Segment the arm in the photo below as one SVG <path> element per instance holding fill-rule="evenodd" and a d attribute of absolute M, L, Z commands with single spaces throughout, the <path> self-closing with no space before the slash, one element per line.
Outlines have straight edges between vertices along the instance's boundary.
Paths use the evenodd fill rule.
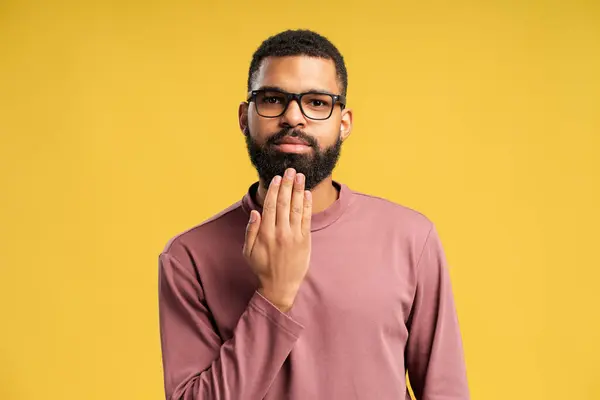
<path fill-rule="evenodd" d="M 213 328 L 212 318 L 204 300 L 203 290 L 194 273 L 191 261 L 178 260 L 171 255 L 164 253 L 159 256 L 159 305 L 160 327 L 166 400 L 229 400 L 262 399 L 265 395 L 299 336 L 302 326 L 283 313 L 256 291 L 245 311 L 241 316 L 230 340 L 223 342 Z"/>
<path fill-rule="evenodd" d="M 417 266 L 417 281 L 414 301 L 409 322 L 409 335 L 406 351 L 407 369 L 411 386 L 417 400 L 466 400 L 470 398 L 461 336 L 452 291 L 450 279 L 443 250 L 436 230 L 433 226 L 424 245 L 423 252 Z"/>

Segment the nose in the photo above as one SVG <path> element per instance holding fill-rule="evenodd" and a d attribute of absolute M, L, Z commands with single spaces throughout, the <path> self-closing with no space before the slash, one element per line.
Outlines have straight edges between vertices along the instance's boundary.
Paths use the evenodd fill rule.
<path fill-rule="evenodd" d="M 285 112 L 281 118 L 281 123 L 284 125 L 288 125 L 294 127 L 300 125 L 305 126 L 306 120 L 300 108 L 300 106 L 296 100 L 291 100 Z"/>

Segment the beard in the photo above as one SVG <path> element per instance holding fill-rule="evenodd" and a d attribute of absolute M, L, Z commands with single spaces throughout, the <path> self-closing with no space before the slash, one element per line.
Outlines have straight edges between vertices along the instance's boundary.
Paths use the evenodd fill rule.
<path fill-rule="evenodd" d="M 270 137 L 263 145 L 258 144 L 252 137 L 247 126 L 245 132 L 245 140 L 250 159 L 263 183 L 268 186 L 273 178 L 277 175 L 282 176 L 287 168 L 294 168 L 297 172 L 305 175 L 305 190 L 311 190 L 326 178 L 331 175 L 339 159 L 341 153 L 342 141 L 339 135 L 334 145 L 322 150 L 314 138 L 305 134 L 301 131 L 289 129 L 283 129 Z M 275 143 L 287 136 L 296 137 L 305 141 L 313 151 L 305 154 L 287 153 L 279 151 L 275 148 Z"/>

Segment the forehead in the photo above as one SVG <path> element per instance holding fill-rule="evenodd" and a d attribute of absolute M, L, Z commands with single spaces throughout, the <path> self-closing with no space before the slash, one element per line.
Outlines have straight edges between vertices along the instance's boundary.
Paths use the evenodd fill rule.
<path fill-rule="evenodd" d="M 301 92 L 311 90 L 322 90 L 333 93 L 339 93 L 340 91 L 336 72 L 335 63 L 331 60 L 316 57 L 302 56 L 287 56 L 285 57 L 268 57 L 263 60 L 260 66 L 253 83 L 253 89 L 258 89 L 262 87 L 278 87 L 291 92 Z"/>

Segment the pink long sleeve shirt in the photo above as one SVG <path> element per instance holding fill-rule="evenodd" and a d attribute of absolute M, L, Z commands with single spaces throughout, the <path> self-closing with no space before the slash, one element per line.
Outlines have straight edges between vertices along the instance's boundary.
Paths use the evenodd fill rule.
<path fill-rule="evenodd" d="M 261 400 L 389 400 L 411 399 L 407 391 L 406 371 L 417 400 L 466 400 L 469 396 L 462 343 L 449 276 L 442 247 L 434 225 L 420 213 L 383 199 L 359 193 L 339 183 L 340 197 L 331 207 L 312 217 L 312 252 L 309 271 L 290 311 L 283 313 L 257 292 L 258 281 L 241 254 L 250 209 L 262 210 L 249 195 L 257 188 L 254 184 L 242 200 L 201 224 L 174 237 L 159 256 L 159 312 L 166 399 L 171 400 Z"/>

